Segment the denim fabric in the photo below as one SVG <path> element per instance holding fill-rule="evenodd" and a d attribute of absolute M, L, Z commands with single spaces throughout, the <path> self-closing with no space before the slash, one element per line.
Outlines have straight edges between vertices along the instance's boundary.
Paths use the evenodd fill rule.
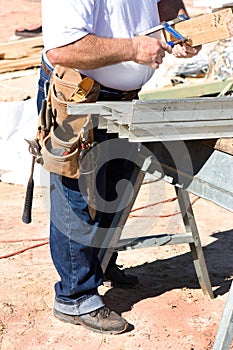
<path fill-rule="evenodd" d="M 45 97 L 46 89 L 48 89 L 49 83 L 50 78 L 52 73 L 53 68 L 49 66 L 42 57 L 42 60 L 44 64 L 51 72 L 50 76 L 46 74 L 41 66 L 40 70 L 40 74 L 38 84 L 37 103 L 37 108 L 39 114 L 42 104 L 42 102 Z"/>
<path fill-rule="evenodd" d="M 60 303 L 55 297 L 54 308 L 58 311 L 66 314 L 73 315 L 81 315 L 89 313 L 97 309 L 96 306 L 99 305 L 99 307 L 105 306 L 101 299 L 99 295 L 95 294 L 91 294 L 89 295 L 84 296 L 86 297 L 80 298 L 75 303 L 73 302 L 66 302 Z"/>
<path fill-rule="evenodd" d="M 59 311 L 73 315 L 78 315 L 87 313 L 97 309 L 104 305 L 102 299 L 98 294 L 97 289 L 103 282 L 103 274 L 97 254 L 100 246 L 97 242 L 96 237 L 103 239 L 107 229 L 110 225 L 117 206 L 113 206 L 111 210 L 107 210 L 108 205 L 97 204 L 97 214 L 93 221 L 89 215 L 85 192 L 84 194 L 80 189 L 84 175 L 78 180 L 67 178 L 51 173 L 50 176 L 50 194 L 51 200 L 50 223 L 50 244 L 51 256 L 55 267 L 60 277 L 60 281 L 55 284 L 55 308 Z M 116 192 L 116 185 L 121 178 L 129 179 L 132 171 L 132 163 L 121 156 L 122 159 L 113 159 L 103 165 L 98 172 L 96 176 L 96 185 L 100 198 L 104 199 L 104 204 L 107 201 L 117 203 L 116 199 L 120 194 Z M 41 67 L 37 101 L 38 111 L 40 110 L 42 101 L 45 95 L 44 89 L 50 77 L 48 77 Z M 100 130 L 96 126 L 94 132 L 96 141 L 104 145 L 104 141 L 108 141 L 117 137 L 117 135 L 108 135 L 105 130 Z M 130 151 L 134 146 L 126 144 L 126 140 L 119 141 L 128 155 Z M 108 160 L 111 152 L 111 143 L 109 149 L 103 148 L 102 157 L 105 152 Z M 117 255 L 113 254 L 110 264 L 115 263 Z M 52 69 L 44 62 L 47 68 Z M 115 150 L 116 145 L 112 146 Z"/>

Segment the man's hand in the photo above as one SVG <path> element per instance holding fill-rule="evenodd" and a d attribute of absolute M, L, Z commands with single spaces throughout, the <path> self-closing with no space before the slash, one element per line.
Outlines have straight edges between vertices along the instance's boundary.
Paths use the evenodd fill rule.
<path fill-rule="evenodd" d="M 172 49 L 170 45 L 169 45 L 163 41 L 159 40 L 158 39 L 145 36 L 138 36 L 140 37 L 135 37 L 133 40 L 134 52 L 134 56 L 135 56 L 133 60 L 137 63 L 146 65 L 151 67 L 154 69 L 158 69 L 160 64 L 162 64 L 166 52 L 171 54 L 172 53 Z"/>
<path fill-rule="evenodd" d="M 174 47 L 172 51 L 172 52 L 175 57 L 182 58 L 190 58 L 198 54 L 201 49 L 201 46 L 193 47 L 185 43 L 183 45 L 179 45 L 179 44 L 175 46 Z"/>

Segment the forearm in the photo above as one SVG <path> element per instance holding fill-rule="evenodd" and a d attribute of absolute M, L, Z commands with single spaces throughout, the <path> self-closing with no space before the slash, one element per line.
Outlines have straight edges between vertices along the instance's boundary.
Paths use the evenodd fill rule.
<path fill-rule="evenodd" d="M 167 21 L 175 18 L 179 15 L 183 14 L 187 16 L 188 16 L 185 6 L 182 0 L 161 0 L 158 4 L 159 12 L 161 21 Z"/>
<path fill-rule="evenodd" d="M 118 39 L 98 37 L 90 34 L 75 42 L 65 46 L 58 48 L 50 50 L 47 53 L 48 58 L 53 65 L 58 64 L 74 68 L 83 69 L 95 69 L 112 64 L 116 64 L 121 62 L 133 60 L 134 50 L 132 39 Z"/>
<path fill-rule="evenodd" d="M 145 36 L 137 36 L 133 38 L 106 38 L 88 34 L 83 38 L 71 44 L 53 49 L 47 52 L 47 56 L 52 65 L 56 65 L 57 64 L 82 70 L 87 70 L 94 69 L 127 61 L 133 61 L 137 63 L 151 66 L 153 69 L 157 69 L 162 60 L 165 55 L 165 51 L 171 53 L 171 47 L 163 41 Z"/>

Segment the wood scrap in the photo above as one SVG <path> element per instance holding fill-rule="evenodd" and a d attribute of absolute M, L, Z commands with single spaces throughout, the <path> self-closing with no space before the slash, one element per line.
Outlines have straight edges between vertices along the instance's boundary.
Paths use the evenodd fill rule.
<path fill-rule="evenodd" d="M 233 10 L 230 8 L 225 8 L 227 9 L 220 10 L 210 13 L 205 14 L 189 19 L 189 20 L 176 23 L 173 26 L 177 31 L 185 37 L 189 39 L 188 42 L 193 47 L 220 40 L 227 39 L 233 36 Z M 174 40 L 174 38 L 168 33 L 164 31 L 164 36 L 167 41 Z"/>
<path fill-rule="evenodd" d="M 33 67 L 39 66 L 41 61 L 41 56 L 43 48 L 43 40 L 42 36 L 38 36 L 40 37 L 36 37 L 11 41 L 6 43 L 0 44 L 0 73 L 2 73 L 19 70 L 25 69 Z"/>
<path fill-rule="evenodd" d="M 233 138 L 219 138 L 221 139 L 203 140 L 202 143 L 203 144 L 209 147 L 223 152 L 228 154 L 233 155 Z"/>
<path fill-rule="evenodd" d="M 220 138 L 222 139 L 218 139 L 215 145 L 215 149 L 219 150 L 226 153 L 233 155 L 233 138 Z"/>
<path fill-rule="evenodd" d="M 14 60 L 3 60 L 2 63 L 0 59 L 0 73 L 11 72 L 19 70 L 23 70 L 26 69 L 40 66 L 41 62 L 41 55 L 38 55 L 34 57 L 26 57 Z"/>
<path fill-rule="evenodd" d="M 233 78 L 231 77 L 225 80 L 220 80 L 214 79 L 216 80 L 204 79 L 200 78 L 191 80 L 191 79 L 186 83 L 179 84 L 175 86 L 171 86 L 165 87 L 158 89 L 143 91 L 139 93 L 140 99 L 143 100 L 162 99 L 175 98 L 173 99 L 180 98 L 197 97 L 214 95 L 218 95 L 222 93 L 227 87 L 227 91 L 229 92 L 233 91 Z"/>
<path fill-rule="evenodd" d="M 10 59 L 17 58 L 20 56 L 25 57 L 25 53 L 26 55 L 28 51 L 30 53 L 34 50 L 42 49 L 43 47 L 43 40 L 42 36 L 37 37 L 24 39 L 20 39 L 0 44 L 0 56 L 1 58 Z"/>

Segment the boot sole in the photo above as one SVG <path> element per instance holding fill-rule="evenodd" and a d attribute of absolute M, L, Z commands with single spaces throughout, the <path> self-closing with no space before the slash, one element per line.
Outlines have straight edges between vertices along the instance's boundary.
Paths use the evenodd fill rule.
<path fill-rule="evenodd" d="M 87 329 L 93 331 L 97 333 L 106 334 L 119 334 L 124 332 L 128 328 L 128 324 L 127 322 L 124 328 L 124 329 L 116 331 L 110 330 L 112 331 L 105 331 L 107 330 L 93 328 L 89 326 L 88 326 L 79 319 L 78 316 L 68 315 L 69 314 L 64 314 L 56 310 L 53 310 L 54 316 L 61 321 L 67 323 L 69 323 L 77 325 L 81 325 Z"/>

